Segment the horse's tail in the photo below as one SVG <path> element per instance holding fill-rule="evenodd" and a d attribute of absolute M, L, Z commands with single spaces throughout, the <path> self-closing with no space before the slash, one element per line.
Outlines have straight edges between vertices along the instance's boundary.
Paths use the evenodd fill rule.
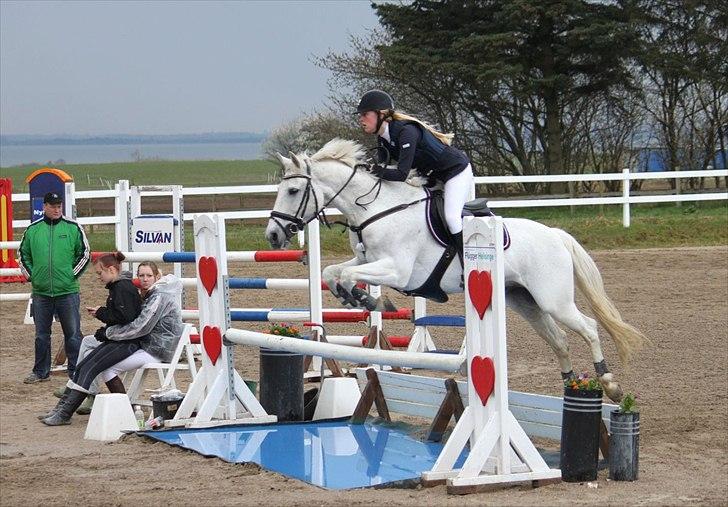
<path fill-rule="evenodd" d="M 571 235 L 560 229 L 555 229 L 572 257 L 576 286 L 588 300 L 597 320 L 613 339 L 622 363 L 626 364 L 634 353 L 649 341 L 645 335 L 622 319 L 620 314 L 616 307 L 605 292 L 601 275 L 595 263 L 586 251 Z"/>

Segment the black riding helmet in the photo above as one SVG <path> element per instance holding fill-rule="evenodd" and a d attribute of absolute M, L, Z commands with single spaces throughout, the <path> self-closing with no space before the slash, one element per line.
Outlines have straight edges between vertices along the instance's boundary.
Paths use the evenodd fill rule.
<path fill-rule="evenodd" d="M 390 110 L 394 110 L 394 102 L 391 96 L 387 93 L 383 91 L 374 89 L 366 92 L 362 97 L 357 107 L 356 114 L 371 111 Z"/>

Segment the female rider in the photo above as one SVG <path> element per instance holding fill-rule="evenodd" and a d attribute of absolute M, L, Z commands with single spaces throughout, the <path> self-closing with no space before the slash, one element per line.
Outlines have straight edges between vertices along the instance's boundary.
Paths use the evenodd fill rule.
<path fill-rule="evenodd" d="M 380 90 L 370 90 L 363 95 L 357 108 L 360 126 L 366 134 L 377 134 L 378 146 L 387 150 L 392 158 L 398 162 L 396 168 L 387 168 L 376 165 L 371 171 L 382 179 L 392 181 L 406 181 L 411 169 L 416 169 L 419 174 L 431 180 L 442 182 L 444 186 L 444 213 L 447 226 L 455 241 L 461 264 L 463 260 L 462 229 L 462 208 L 471 195 L 474 181 L 469 159 L 463 152 L 450 146 L 453 135 L 439 132 L 421 120 L 394 110 L 394 101 L 390 95 Z"/>

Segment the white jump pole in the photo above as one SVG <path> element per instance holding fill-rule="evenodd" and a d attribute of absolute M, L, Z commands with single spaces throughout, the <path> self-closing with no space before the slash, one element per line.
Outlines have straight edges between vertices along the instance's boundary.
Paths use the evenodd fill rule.
<path fill-rule="evenodd" d="M 418 353 L 362 348 L 356 348 L 345 345 L 318 342 L 303 339 L 278 336 L 256 332 L 231 328 L 227 330 L 225 336 L 228 341 L 243 345 L 249 345 L 266 348 L 347 361 L 355 363 L 374 364 L 426 369 L 450 372 L 458 371 L 463 363 L 463 357 L 451 354 Z"/>
<path fill-rule="evenodd" d="M 424 483 L 436 483 L 446 479 L 449 493 L 464 493 L 477 491 L 478 486 L 486 487 L 495 484 L 560 480 L 560 470 L 549 468 L 509 409 L 508 398 L 503 245 L 503 225 L 501 217 L 464 217 L 464 238 L 466 340 L 469 402 L 431 471 L 423 473 Z M 454 469 L 455 462 L 469 441 L 470 452 L 461 469 Z"/>

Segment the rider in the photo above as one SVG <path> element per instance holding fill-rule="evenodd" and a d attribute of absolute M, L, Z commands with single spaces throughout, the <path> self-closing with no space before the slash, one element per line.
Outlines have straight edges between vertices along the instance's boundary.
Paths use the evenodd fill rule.
<path fill-rule="evenodd" d="M 414 167 L 421 176 L 444 183 L 444 213 L 447 226 L 455 242 L 461 264 L 463 263 L 462 214 L 463 206 L 470 196 L 474 181 L 471 164 L 465 153 L 450 145 L 454 134 L 442 134 L 421 120 L 394 110 L 394 101 L 388 93 L 378 90 L 370 90 L 361 97 L 357 110 L 360 125 L 365 134 L 377 134 L 378 146 L 387 150 L 392 158 L 397 161 L 397 168 L 388 168 L 376 165 L 372 169 L 372 173 L 383 179 L 391 181 L 405 181 Z"/>

